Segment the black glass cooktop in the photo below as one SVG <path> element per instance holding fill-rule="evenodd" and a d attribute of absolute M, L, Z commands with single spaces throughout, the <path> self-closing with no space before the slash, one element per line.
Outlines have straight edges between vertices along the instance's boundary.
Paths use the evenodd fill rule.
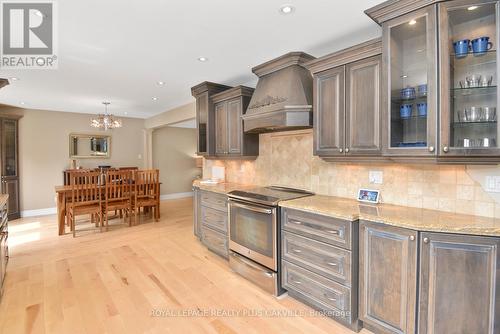
<path fill-rule="evenodd" d="M 275 206 L 281 201 L 284 201 L 302 197 L 314 195 L 314 193 L 303 190 L 283 187 L 273 186 L 268 187 L 264 187 L 256 188 L 244 191 L 240 190 L 231 191 L 228 195 L 231 198 L 268 205 Z"/>

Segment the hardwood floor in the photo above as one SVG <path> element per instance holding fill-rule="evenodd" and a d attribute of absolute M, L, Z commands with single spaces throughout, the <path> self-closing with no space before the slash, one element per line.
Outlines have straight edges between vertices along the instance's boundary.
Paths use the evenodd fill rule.
<path fill-rule="evenodd" d="M 311 309 L 289 297 L 278 300 L 230 271 L 226 261 L 211 253 L 192 235 L 192 203 L 191 198 L 161 202 L 162 219 L 154 224 L 151 219 L 143 219 L 142 224 L 134 227 L 117 226 L 104 233 L 82 233 L 73 239 L 71 235 L 57 236 L 56 216 L 26 218 L 11 222 L 9 231 L 10 257 L 3 299 L 0 306 L 0 333 L 216 333 L 323 333 L 348 334 L 353 333 L 330 319 L 318 316 L 310 316 Z M 268 317 L 255 316 L 256 312 L 287 312 L 303 312 L 306 316 Z M 253 316 L 233 316 L 237 312 L 254 312 Z M 370 333 L 364 329 L 361 333 Z"/>

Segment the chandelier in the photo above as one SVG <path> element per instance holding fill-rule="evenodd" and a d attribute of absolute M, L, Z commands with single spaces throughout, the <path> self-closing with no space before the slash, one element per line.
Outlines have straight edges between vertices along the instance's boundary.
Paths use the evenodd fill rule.
<path fill-rule="evenodd" d="M 118 128 L 122 127 L 122 123 L 121 119 L 117 119 L 114 115 L 108 113 L 108 107 L 110 103 L 111 102 L 101 102 L 104 104 L 105 108 L 105 113 L 103 114 L 99 114 L 91 119 L 91 125 L 92 127 L 106 130 L 111 129 Z"/>

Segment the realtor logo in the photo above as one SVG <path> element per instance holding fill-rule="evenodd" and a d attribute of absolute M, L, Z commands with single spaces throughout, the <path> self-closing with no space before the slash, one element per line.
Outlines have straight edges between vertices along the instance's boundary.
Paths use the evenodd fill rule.
<path fill-rule="evenodd" d="M 57 68 L 56 42 L 55 9 L 55 3 L 50 1 L 38 2 L 25 2 L 1 1 L 1 35 L 2 39 L 1 46 L 1 57 L 0 68 L 5 69 L 53 69 Z"/>

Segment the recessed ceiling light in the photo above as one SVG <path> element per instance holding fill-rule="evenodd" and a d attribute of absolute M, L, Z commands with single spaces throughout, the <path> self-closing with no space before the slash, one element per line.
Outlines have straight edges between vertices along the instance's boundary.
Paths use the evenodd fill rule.
<path fill-rule="evenodd" d="M 287 5 L 282 5 L 279 10 L 281 14 L 283 14 L 285 15 L 293 13 L 295 10 L 295 9 L 292 5 L 286 4 Z"/>
<path fill-rule="evenodd" d="M 25 102 L 20 102 L 21 105 L 25 105 Z"/>
<path fill-rule="evenodd" d="M 409 76 L 407 75 L 401 75 L 401 78 L 407 78 Z"/>
<path fill-rule="evenodd" d="M 158 80 L 157 85 L 161 86 L 165 85 L 165 82 L 161 81 L 159 81 Z"/>
<path fill-rule="evenodd" d="M 471 7 L 466 8 L 470 11 L 474 10 L 478 8 L 478 6 L 469 6 Z"/>
<path fill-rule="evenodd" d="M 153 102 L 154 101 L 157 101 L 158 99 L 158 97 L 152 97 Z"/>
<path fill-rule="evenodd" d="M 416 20 L 412 19 L 413 20 L 409 21 L 409 25 L 414 25 L 418 22 Z"/>
<path fill-rule="evenodd" d="M 41 17 L 43 18 L 44 16 L 42 12 L 38 10 L 35 10 L 33 13 L 37 16 Z"/>
<path fill-rule="evenodd" d="M 16 77 L 10 77 L 10 80 L 13 81 L 17 81 L 20 79 Z"/>
<path fill-rule="evenodd" d="M 208 60 L 208 58 L 204 57 L 200 57 L 199 56 L 198 61 L 203 62 L 209 61 Z"/>
<path fill-rule="evenodd" d="M 125 110 L 124 115 L 128 115 L 128 111 L 127 113 Z"/>

